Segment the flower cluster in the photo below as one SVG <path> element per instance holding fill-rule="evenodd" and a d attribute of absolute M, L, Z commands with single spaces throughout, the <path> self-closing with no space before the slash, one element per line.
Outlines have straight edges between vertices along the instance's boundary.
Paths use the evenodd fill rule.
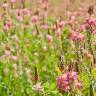
<path fill-rule="evenodd" d="M 4 22 L 3 28 L 4 32 L 8 31 L 12 25 L 11 19 L 10 18 Z"/>
<path fill-rule="evenodd" d="M 35 91 L 39 92 L 43 92 L 43 88 L 41 84 L 42 83 L 38 83 L 34 85 L 32 89 Z"/>
<path fill-rule="evenodd" d="M 80 33 L 73 31 L 72 31 L 70 35 L 70 39 L 73 41 L 83 41 L 84 39 L 84 35 Z"/>
<path fill-rule="evenodd" d="M 92 31 L 93 34 L 96 34 L 96 19 L 93 18 L 89 19 L 91 18 L 87 19 L 86 19 L 85 23 L 82 25 L 82 29 L 84 29 Z"/>
<path fill-rule="evenodd" d="M 78 80 L 78 76 L 76 72 L 74 71 L 68 71 L 62 75 L 58 76 L 56 80 L 58 90 L 62 93 L 68 92 L 69 90 L 73 88 L 73 89 L 77 90 L 75 89 L 80 89 L 82 86 L 81 82 Z"/>

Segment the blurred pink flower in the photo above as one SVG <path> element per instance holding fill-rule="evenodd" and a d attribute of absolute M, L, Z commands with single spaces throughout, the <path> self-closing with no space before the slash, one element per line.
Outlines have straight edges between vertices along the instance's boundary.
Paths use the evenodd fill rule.
<path fill-rule="evenodd" d="M 22 21 L 23 19 L 22 14 L 23 16 L 21 9 L 16 9 L 15 11 L 15 15 L 17 20 Z"/>
<path fill-rule="evenodd" d="M 42 49 L 44 53 L 45 52 L 47 51 L 47 47 L 45 46 L 44 45 Z"/>
<path fill-rule="evenodd" d="M 25 8 L 26 9 L 21 10 L 23 11 L 23 15 L 26 16 L 30 16 L 30 11 L 29 10 Z"/>
<path fill-rule="evenodd" d="M 6 20 L 4 23 L 3 28 L 4 32 L 7 32 L 10 28 L 12 25 L 12 24 L 11 20 Z"/>
<path fill-rule="evenodd" d="M 83 41 L 84 39 L 84 35 L 80 33 L 73 31 L 72 32 L 70 36 L 71 40 L 74 41 Z"/>
<path fill-rule="evenodd" d="M 5 50 L 4 53 L 5 56 L 8 56 L 12 53 L 8 50 Z"/>
<path fill-rule="evenodd" d="M 7 32 L 9 29 L 8 25 L 4 25 L 3 28 L 4 32 Z"/>
<path fill-rule="evenodd" d="M 34 24 L 37 22 L 38 18 L 35 14 L 34 16 L 31 17 L 31 22 Z"/>
<path fill-rule="evenodd" d="M 87 18 L 83 25 L 83 28 L 87 29 L 93 26 L 96 26 L 96 19 L 92 18 L 93 19 L 88 18 L 88 20 Z"/>
<path fill-rule="evenodd" d="M 83 41 L 84 39 L 84 35 L 80 33 L 78 35 L 78 39 L 79 41 Z"/>
<path fill-rule="evenodd" d="M 17 56 L 12 56 L 12 59 L 15 63 L 17 60 Z"/>
<path fill-rule="evenodd" d="M 75 89 L 81 89 L 82 87 L 82 83 L 78 81 L 77 82 L 76 81 L 74 85 Z"/>
<path fill-rule="evenodd" d="M 46 37 L 46 38 L 49 43 L 52 42 L 53 38 L 51 35 L 47 34 Z"/>
<path fill-rule="evenodd" d="M 70 90 L 71 86 L 75 86 L 73 88 L 75 88 L 75 90 L 78 88 L 80 89 L 82 85 L 78 79 L 78 77 L 77 72 L 73 71 L 68 71 L 66 72 L 62 75 L 61 75 L 56 78 L 56 82 L 58 90 L 62 93 L 68 92 Z M 73 90 L 74 90 L 74 89 L 73 89 Z"/>
<path fill-rule="evenodd" d="M 56 79 L 56 84 L 58 89 L 61 93 L 65 93 L 66 92 L 70 89 L 68 85 L 68 81 L 66 81 L 66 77 L 64 76 L 58 76 Z"/>
<path fill-rule="evenodd" d="M 66 25 L 66 21 L 60 21 L 59 23 L 59 27 L 62 28 Z"/>
<path fill-rule="evenodd" d="M 15 3 L 17 1 L 15 0 L 11 0 L 12 3 Z"/>

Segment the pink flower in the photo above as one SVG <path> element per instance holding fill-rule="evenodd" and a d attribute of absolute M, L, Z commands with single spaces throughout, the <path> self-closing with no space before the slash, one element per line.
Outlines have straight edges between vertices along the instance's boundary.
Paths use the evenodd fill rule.
<path fill-rule="evenodd" d="M 78 35 L 78 39 L 79 41 L 83 41 L 84 39 L 84 35 L 80 33 Z"/>
<path fill-rule="evenodd" d="M 32 23 L 36 23 L 38 19 L 39 18 L 35 15 L 31 17 L 31 21 Z"/>
<path fill-rule="evenodd" d="M 8 56 L 12 53 L 8 50 L 5 50 L 4 53 L 4 55 Z"/>
<path fill-rule="evenodd" d="M 15 11 L 15 15 L 17 20 L 22 21 L 23 19 L 22 15 L 22 11 L 20 9 L 16 9 Z"/>
<path fill-rule="evenodd" d="M 72 32 L 70 36 L 71 40 L 74 41 L 83 41 L 84 39 L 84 35 L 80 33 L 73 31 Z"/>
<path fill-rule="evenodd" d="M 82 87 L 82 83 L 78 81 L 74 83 L 76 84 L 74 85 L 75 89 L 80 89 Z"/>
<path fill-rule="evenodd" d="M 30 16 L 30 11 L 29 10 L 25 8 L 25 9 L 22 10 L 22 11 L 25 17 L 26 16 Z"/>
<path fill-rule="evenodd" d="M 64 21 L 60 21 L 59 23 L 59 27 L 62 28 L 66 25 L 66 22 Z"/>
<path fill-rule="evenodd" d="M 4 32 L 7 32 L 9 29 L 8 25 L 4 25 L 3 28 Z"/>
<path fill-rule="evenodd" d="M 68 81 L 65 80 L 65 77 L 61 76 L 59 76 L 56 78 L 56 82 L 58 90 L 62 93 L 67 92 L 69 90 Z"/>
<path fill-rule="evenodd" d="M 17 1 L 15 0 L 11 0 L 11 3 L 15 3 Z"/>
<path fill-rule="evenodd" d="M 96 19 L 92 18 L 93 19 L 87 19 L 85 23 L 89 24 L 91 27 L 91 25 L 95 26 L 96 24 Z"/>
<path fill-rule="evenodd" d="M 45 46 L 43 46 L 42 51 L 45 52 L 47 51 L 47 47 Z"/>
<path fill-rule="evenodd" d="M 93 19 L 86 19 L 85 23 L 82 25 L 82 29 L 88 29 L 94 27 L 92 26 L 96 26 L 96 19 L 92 18 Z"/>
<path fill-rule="evenodd" d="M 10 28 L 12 24 L 11 20 L 6 20 L 4 23 L 3 28 L 4 32 L 7 32 Z"/>
<path fill-rule="evenodd" d="M 72 85 L 73 87 L 74 85 L 74 89 L 72 90 L 76 90 L 76 88 L 79 88 L 80 89 L 82 84 L 79 82 L 77 72 L 73 71 L 68 71 L 63 74 L 57 77 L 56 80 L 57 89 L 62 93 L 68 92 Z"/>
<path fill-rule="evenodd" d="M 12 59 L 15 63 L 17 60 L 17 56 L 12 56 Z"/>
<path fill-rule="evenodd" d="M 77 74 L 77 72 L 73 71 L 72 70 L 71 75 L 73 79 L 73 80 L 77 80 L 78 79 Z"/>
<path fill-rule="evenodd" d="M 61 36 L 61 32 L 60 28 L 56 30 L 55 33 L 57 37 L 60 37 Z"/>
<path fill-rule="evenodd" d="M 46 38 L 49 43 L 52 42 L 53 39 L 51 35 L 47 34 L 46 37 Z"/>
<path fill-rule="evenodd" d="M 78 37 L 78 33 L 74 31 L 73 30 L 70 36 L 71 40 L 73 41 L 77 41 Z"/>

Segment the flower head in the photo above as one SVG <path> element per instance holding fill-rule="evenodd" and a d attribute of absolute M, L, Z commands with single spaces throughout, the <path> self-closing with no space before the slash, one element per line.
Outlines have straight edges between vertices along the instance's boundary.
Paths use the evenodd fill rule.
<path fill-rule="evenodd" d="M 77 72 L 73 71 L 68 71 L 66 72 L 62 75 L 58 76 L 56 79 L 57 89 L 62 93 L 68 92 L 70 89 L 70 88 L 75 88 L 72 90 L 76 90 L 76 88 L 81 88 L 82 84 L 79 82 Z M 74 87 L 72 87 L 72 86 L 73 86 Z"/>

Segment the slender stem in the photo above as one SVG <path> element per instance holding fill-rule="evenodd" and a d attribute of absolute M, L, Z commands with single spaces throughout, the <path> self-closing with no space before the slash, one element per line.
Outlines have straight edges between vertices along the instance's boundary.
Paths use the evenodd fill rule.
<path fill-rule="evenodd" d="M 93 61 L 95 65 L 96 59 L 95 61 L 95 56 L 93 51 L 91 41 L 92 41 L 91 38 L 91 32 L 90 29 L 87 33 L 87 35 L 88 39 L 87 39 L 89 51 L 90 51 L 93 57 Z"/>

